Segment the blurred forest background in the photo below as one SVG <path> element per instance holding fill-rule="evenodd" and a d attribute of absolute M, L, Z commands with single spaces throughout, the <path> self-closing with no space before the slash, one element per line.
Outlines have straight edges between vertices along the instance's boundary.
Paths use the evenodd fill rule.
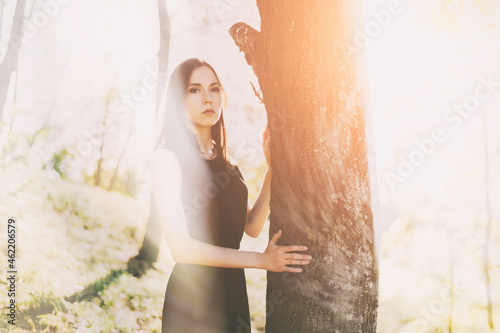
<path fill-rule="evenodd" d="M 127 272 L 127 261 L 136 255 L 143 241 L 150 208 L 149 158 L 155 141 L 159 35 L 158 2 L 151 0 L 1 0 L 0 69 L 0 98 L 1 102 L 0 151 L 1 272 L 7 272 L 7 217 L 17 219 L 17 324 L 14 330 L 6 319 L 7 282 L 1 277 L 0 331 L 11 332 L 158 332 L 166 283 L 173 263 L 163 241 L 155 267 L 138 278 Z M 362 53 L 366 60 L 366 77 L 370 103 L 367 113 L 374 215 L 380 276 L 379 332 L 500 332 L 500 38 L 500 2 L 491 0 L 441 0 L 431 1 L 363 0 L 364 21 L 360 23 L 357 41 L 345 50 Z M 238 20 L 259 28 L 259 15 L 254 1 L 230 0 L 167 0 L 170 34 L 168 73 L 181 61 L 192 56 L 205 59 L 217 69 L 229 99 L 225 115 L 228 139 L 248 185 L 250 200 L 254 202 L 266 166 L 261 146 L 267 116 L 250 83 L 257 87 L 257 79 L 227 32 Z M 254 332 L 264 332 L 266 271 L 247 269 L 247 279 Z M 268 241 L 266 229 L 257 239 L 243 238 L 242 249 L 264 251 Z"/>

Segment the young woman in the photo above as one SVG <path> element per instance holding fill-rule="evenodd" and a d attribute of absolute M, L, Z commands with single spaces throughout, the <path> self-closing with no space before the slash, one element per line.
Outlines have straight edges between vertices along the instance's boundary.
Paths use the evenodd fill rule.
<path fill-rule="evenodd" d="M 312 256 L 295 252 L 308 250 L 305 246 L 280 246 L 276 244 L 282 234 L 281 230 L 272 237 L 263 253 L 238 250 L 244 232 L 253 237 L 258 237 L 269 212 L 271 170 L 269 147 L 269 134 L 266 127 L 264 138 L 264 151 L 268 167 L 261 190 L 253 207 L 249 202 L 247 188 L 237 165 L 230 162 L 226 150 L 226 138 L 223 115 L 225 93 L 215 71 L 208 63 L 192 58 L 181 63 L 172 74 L 167 91 L 164 119 L 161 133 L 151 159 L 153 189 L 163 235 L 166 240 L 175 264 L 167 285 L 162 318 L 162 332 L 177 333 L 229 333 L 250 332 L 250 321 L 244 268 L 257 268 L 277 272 L 289 272 L 300 273 L 303 269 L 287 265 L 308 265 Z"/>

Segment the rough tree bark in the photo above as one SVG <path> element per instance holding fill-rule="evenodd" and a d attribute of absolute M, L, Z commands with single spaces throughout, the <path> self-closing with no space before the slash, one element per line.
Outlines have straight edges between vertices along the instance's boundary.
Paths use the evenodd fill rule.
<path fill-rule="evenodd" d="M 268 272 L 266 332 L 375 332 L 378 302 L 378 271 L 375 257 L 367 155 L 364 126 L 362 91 L 357 58 L 345 46 L 353 44 L 353 28 L 361 13 L 359 1 L 344 0 L 293 1 L 289 0 L 256 0 L 262 21 L 260 32 L 243 23 L 236 23 L 229 32 L 258 77 L 270 127 L 273 177 L 271 187 L 270 236 L 282 228 L 283 232 L 279 244 L 305 244 L 314 258 L 301 274 Z"/>
<path fill-rule="evenodd" d="M 160 225 L 155 199 L 153 194 L 151 194 L 151 204 L 149 216 L 142 245 L 137 256 L 130 260 L 128 267 L 132 274 L 137 276 L 143 273 L 147 267 L 151 267 L 152 263 L 156 261 L 158 257 L 160 243 L 162 239 Z M 160 29 L 160 45 L 158 53 L 158 77 L 156 103 L 156 111 L 158 112 L 161 102 L 163 93 L 166 88 L 170 38 L 170 21 L 165 0 L 159 0 L 158 5 Z"/>

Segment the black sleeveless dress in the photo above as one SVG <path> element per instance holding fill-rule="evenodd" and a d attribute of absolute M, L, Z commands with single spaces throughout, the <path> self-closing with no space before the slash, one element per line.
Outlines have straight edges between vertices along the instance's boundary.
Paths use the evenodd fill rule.
<path fill-rule="evenodd" d="M 250 319 L 245 276 L 243 269 L 213 267 L 201 265 L 175 263 L 167 285 L 162 316 L 162 333 L 250 333 Z M 189 175 L 183 173 L 183 186 L 182 193 L 189 233 L 194 238 L 204 242 L 219 246 L 238 249 L 244 232 L 247 210 L 248 191 L 237 165 L 233 167 L 227 166 L 220 154 L 214 160 L 208 160 L 198 157 L 208 164 L 210 181 L 202 186 L 189 183 Z M 194 198 L 205 205 L 197 204 L 209 218 L 199 219 L 189 211 Z"/>

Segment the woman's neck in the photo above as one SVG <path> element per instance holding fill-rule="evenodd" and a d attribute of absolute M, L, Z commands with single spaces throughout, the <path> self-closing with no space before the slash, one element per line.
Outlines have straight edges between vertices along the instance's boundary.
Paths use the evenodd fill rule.
<path fill-rule="evenodd" d="M 194 125 L 196 126 L 191 126 L 191 130 L 193 131 L 196 136 L 198 142 L 199 148 L 202 153 L 208 154 L 211 149 L 212 151 L 212 146 L 211 127 L 203 126 L 198 126 Z"/>

